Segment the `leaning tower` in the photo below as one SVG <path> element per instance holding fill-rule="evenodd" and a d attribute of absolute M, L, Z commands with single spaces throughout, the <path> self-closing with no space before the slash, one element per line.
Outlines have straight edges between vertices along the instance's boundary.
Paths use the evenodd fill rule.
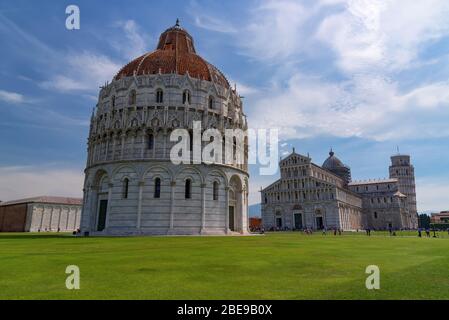
<path fill-rule="evenodd" d="M 410 227 L 415 228 L 418 226 L 417 215 L 416 192 L 415 187 L 415 183 L 414 166 L 411 164 L 409 155 L 402 155 L 398 154 L 398 155 L 391 156 L 391 161 L 392 163 L 389 168 L 389 172 L 390 178 L 394 178 L 398 179 L 399 191 L 407 196 L 407 206 L 410 217 Z"/>

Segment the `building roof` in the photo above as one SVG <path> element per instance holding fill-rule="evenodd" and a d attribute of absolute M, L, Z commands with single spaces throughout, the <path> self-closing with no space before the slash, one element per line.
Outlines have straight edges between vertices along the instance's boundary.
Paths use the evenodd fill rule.
<path fill-rule="evenodd" d="M 350 186 L 366 185 L 371 184 L 390 183 L 396 183 L 398 180 L 396 178 L 393 178 L 389 179 L 378 179 L 366 180 L 354 181 L 348 184 Z"/>
<path fill-rule="evenodd" d="M 37 203 L 62 204 L 60 205 L 82 205 L 82 199 L 80 198 L 58 197 L 56 196 L 39 196 L 37 197 L 27 198 L 9 201 L 4 202 L 0 202 L 0 206 L 14 205 L 18 204 Z"/>
<path fill-rule="evenodd" d="M 324 162 L 322 166 L 322 168 L 324 168 L 330 170 L 338 168 L 346 167 L 339 158 L 335 156 L 335 155 L 331 148 L 331 151 L 329 152 L 329 156 Z"/>
<path fill-rule="evenodd" d="M 214 66 L 195 53 L 196 52 L 193 39 L 189 33 L 179 25 L 179 19 L 174 26 L 169 28 L 160 35 L 159 41 L 155 51 L 147 53 L 137 58 L 130 62 L 121 69 L 114 78 L 114 80 L 137 75 L 152 74 L 171 74 L 173 73 L 183 75 L 187 74 L 191 77 L 216 83 L 230 89 L 229 83 L 223 74 Z"/>

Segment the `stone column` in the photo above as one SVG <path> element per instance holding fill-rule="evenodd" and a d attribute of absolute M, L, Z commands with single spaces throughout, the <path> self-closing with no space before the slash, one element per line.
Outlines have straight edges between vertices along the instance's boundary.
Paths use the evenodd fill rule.
<path fill-rule="evenodd" d="M 171 181 L 171 190 L 170 207 L 170 230 L 173 231 L 174 227 L 174 194 L 176 183 L 175 181 Z"/>
<path fill-rule="evenodd" d="M 226 204 L 225 213 L 225 233 L 228 234 L 229 232 L 229 189 L 231 188 L 227 187 L 225 189 L 225 206 Z"/>
<path fill-rule="evenodd" d="M 141 225 L 142 207 L 142 197 L 143 193 L 144 181 L 139 181 L 139 189 L 138 204 L 137 219 L 137 223 L 136 225 L 137 229 L 141 229 Z"/>
<path fill-rule="evenodd" d="M 141 145 L 141 156 L 142 160 L 144 158 L 145 142 L 145 133 L 143 130 L 142 134 Z"/>
<path fill-rule="evenodd" d="M 205 222 L 206 214 L 205 210 L 206 190 L 206 184 L 202 182 L 201 187 L 202 194 L 201 201 L 201 205 L 202 203 L 201 210 L 201 214 L 202 218 L 201 223 L 201 232 L 202 234 L 205 230 Z"/>
<path fill-rule="evenodd" d="M 57 229 L 61 230 L 62 228 L 60 226 L 62 212 L 63 210 L 61 206 L 60 208 L 58 218 L 58 220 Z"/>
<path fill-rule="evenodd" d="M 97 223 L 97 209 L 98 193 L 99 188 L 95 186 L 91 186 L 90 189 L 90 197 L 91 199 L 88 214 L 89 226 L 88 230 L 91 231 L 95 231 Z"/>
<path fill-rule="evenodd" d="M 54 209 L 55 208 L 51 207 L 50 215 L 49 226 L 48 230 L 51 231 L 52 229 L 53 212 Z"/>
<path fill-rule="evenodd" d="M 110 212 L 112 197 L 112 191 L 113 185 L 114 184 L 110 183 L 108 185 L 108 200 L 106 212 L 105 230 L 107 231 L 109 226 L 109 221 L 111 213 Z M 76 225 L 76 221 L 75 219 L 75 223 Z M 75 218 L 76 220 L 76 215 Z"/>
<path fill-rule="evenodd" d="M 122 134 L 121 137 L 121 153 L 120 158 L 121 160 L 124 159 L 125 142 L 125 139 L 126 135 L 124 134 Z"/>

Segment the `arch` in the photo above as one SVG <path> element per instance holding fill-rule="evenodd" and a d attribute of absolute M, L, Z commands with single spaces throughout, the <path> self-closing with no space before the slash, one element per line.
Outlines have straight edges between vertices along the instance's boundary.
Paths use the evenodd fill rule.
<path fill-rule="evenodd" d="M 228 215 L 228 226 L 229 230 L 233 231 L 244 232 L 243 228 L 243 224 L 245 217 L 243 198 L 243 183 L 240 176 L 236 175 L 232 175 L 229 181 L 229 189 Z"/>
<path fill-rule="evenodd" d="M 214 174 L 220 176 L 223 180 L 224 186 L 225 188 L 229 186 L 229 185 L 226 173 L 221 169 L 219 168 L 214 168 L 208 172 L 206 177 L 206 181 L 209 180 L 213 181 L 214 179 Z"/>
<path fill-rule="evenodd" d="M 172 171 L 168 168 L 161 165 L 153 165 L 155 166 L 150 166 L 150 167 L 146 169 L 142 175 L 142 180 L 145 179 L 150 172 L 158 169 L 164 171 L 168 176 L 169 181 L 173 180 L 174 175 Z M 163 179 L 164 179 L 161 175 L 157 174 L 156 174 L 152 176 L 155 177 L 160 177 Z"/>
<path fill-rule="evenodd" d="M 137 171 L 135 167 L 129 164 L 124 164 L 119 166 L 112 171 L 112 174 L 113 180 L 116 180 L 117 176 L 118 173 L 122 170 L 126 168 L 129 168 L 132 172 L 134 174 L 137 176 Z M 121 181 L 123 181 L 124 178 L 127 177 L 131 179 L 131 177 L 127 174 L 126 174 L 118 180 Z"/>
<path fill-rule="evenodd" d="M 190 165 L 186 165 L 188 166 L 184 166 L 180 169 L 174 173 L 174 180 L 177 180 L 180 175 L 186 171 L 191 170 L 198 174 L 200 181 L 201 184 L 204 183 L 204 179 L 203 175 L 201 171 L 195 167 Z"/>

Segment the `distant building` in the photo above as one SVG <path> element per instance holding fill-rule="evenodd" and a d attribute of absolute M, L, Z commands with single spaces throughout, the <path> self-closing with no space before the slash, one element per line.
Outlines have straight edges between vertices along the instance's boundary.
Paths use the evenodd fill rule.
<path fill-rule="evenodd" d="M 75 198 L 55 197 L 41 196 L 43 197 L 37 197 L 4 202 L 0 202 L 0 232 L 29 232 L 50 231 L 54 232 L 61 231 L 73 231 L 79 228 L 81 215 L 82 199 Z"/>
<path fill-rule="evenodd" d="M 250 231 L 257 231 L 261 229 L 262 225 L 262 218 L 258 217 L 250 217 L 249 220 L 249 225 Z"/>
<path fill-rule="evenodd" d="M 442 223 L 449 223 L 449 211 L 442 211 L 439 213 L 432 213 L 430 219 L 432 224 L 433 223 L 439 224 Z"/>
<path fill-rule="evenodd" d="M 311 229 L 334 228 L 345 230 L 352 230 L 368 228 L 375 229 L 401 228 L 412 229 L 418 226 L 416 203 L 414 169 L 410 162 L 410 155 L 396 155 L 391 157 L 392 164 L 389 168 L 390 178 L 388 179 L 351 182 L 351 169 L 342 163 L 335 155 L 332 149 L 322 166 L 313 163 L 310 157 L 298 154 L 293 150 L 292 154 L 279 162 L 281 178 L 261 191 L 263 226 L 268 230 L 302 229 L 307 228 Z"/>

